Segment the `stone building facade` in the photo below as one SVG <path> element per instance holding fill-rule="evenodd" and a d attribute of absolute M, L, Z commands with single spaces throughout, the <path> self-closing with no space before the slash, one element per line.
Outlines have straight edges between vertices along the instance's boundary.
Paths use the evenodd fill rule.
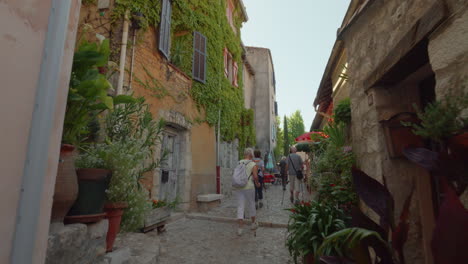
<path fill-rule="evenodd" d="M 411 214 L 408 240 L 404 249 L 407 263 L 433 263 L 430 243 L 435 220 L 434 211 L 437 206 L 432 201 L 434 194 L 430 174 L 402 158 L 392 158 L 389 152 L 382 122 L 402 112 L 414 112 L 413 104 L 422 107 L 430 101 L 440 100 L 449 94 L 457 95 L 468 94 L 468 2 L 461 0 L 423 0 L 417 1 L 401 0 L 395 1 L 353 0 L 338 31 L 337 42 L 346 54 L 349 91 L 351 102 L 352 122 L 351 126 L 353 150 L 357 157 L 358 166 L 369 175 L 382 182 L 384 177 L 388 188 L 395 198 L 395 217 L 400 214 L 404 201 L 414 185 L 415 189 L 410 210 Z M 332 88 L 330 75 L 325 74 L 315 102 L 316 108 L 322 108 L 331 102 Z M 369 210 L 369 215 L 374 216 Z"/>
<path fill-rule="evenodd" d="M 144 97 L 149 105 L 154 117 L 158 119 L 163 118 L 166 122 L 162 141 L 155 151 L 155 159 L 159 158 L 164 150 L 168 150 L 167 162 L 161 167 L 145 175 L 143 181 L 150 193 L 152 199 L 172 201 L 177 198 L 180 203 L 180 208 L 184 210 L 198 210 L 197 196 L 204 194 L 215 194 L 220 187 L 221 182 L 217 180 L 217 165 L 218 151 L 216 128 L 203 121 L 206 117 L 204 109 L 199 107 L 191 96 L 192 84 L 197 81 L 195 76 L 191 77 L 171 62 L 170 46 L 173 40 L 169 39 L 161 39 L 160 29 L 162 25 L 157 25 L 143 32 L 135 29 L 130 20 L 128 43 L 132 44 L 126 46 L 125 69 L 122 92 Z M 121 41 L 124 23 L 111 24 L 111 15 L 116 1 L 97 1 L 96 5 L 90 4 L 82 5 L 80 25 L 93 33 L 111 39 L 113 47 L 118 47 Z M 234 25 L 233 18 L 241 20 L 245 22 L 247 18 L 243 4 L 241 0 L 226 0 L 226 18 L 229 24 Z M 169 38 L 180 37 L 194 32 L 169 32 Z M 161 49 L 160 41 L 166 41 L 165 51 Z M 114 87 L 118 87 L 117 76 L 114 76 Z M 222 61 L 222 50 L 218 58 Z M 172 3 L 169 1 L 162 1 L 162 3 Z M 233 28 L 234 33 L 240 29 Z M 223 146 L 231 143 L 222 143 Z M 118 56 L 113 57 L 119 61 Z M 171 8 L 177 8 L 176 4 Z"/>
<path fill-rule="evenodd" d="M 246 99 L 246 102 L 250 103 L 250 107 L 254 109 L 255 115 L 256 143 L 258 148 L 262 151 L 262 155 L 266 157 L 274 158 L 273 151 L 276 145 L 276 118 L 277 114 L 276 91 L 276 83 L 275 79 L 274 66 L 270 50 L 266 48 L 250 47 L 246 47 L 246 60 L 253 70 L 254 76 L 249 72 L 245 73 L 244 76 L 249 76 L 248 81 L 250 81 L 249 86 L 245 87 L 251 89 L 245 91 L 246 97 L 250 95 L 250 98 Z M 253 82 L 249 80 L 253 77 Z"/>

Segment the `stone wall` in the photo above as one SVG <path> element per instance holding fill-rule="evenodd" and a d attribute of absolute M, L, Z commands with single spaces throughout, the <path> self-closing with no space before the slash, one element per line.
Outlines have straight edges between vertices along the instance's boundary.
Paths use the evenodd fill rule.
<path fill-rule="evenodd" d="M 46 264 L 90 264 L 97 263 L 104 257 L 106 250 L 106 236 L 108 228 L 108 220 L 102 220 L 96 223 L 87 225 L 83 224 L 73 224 L 69 225 L 55 224 L 51 225 L 51 230 L 49 235 L 46 259 Z"/>
<path fill-rule="evenodd" d="M 439 100 L 449 94 L 459 95 L 463 93 L 468 95 L 468 6 L 468 2 L 464 1 L 450 1 L 455 3 L 450 7 L 457 8 L 451 18 L 430 36 L 429 49 L 429 56 L 432 68 L 436 75 L 436 95 Z"/>
<path fill-rule="evenodd" d="M 415 101 L 409 94 L 399 102 L 395 96 L 398 92 L 394 90 L 376 87 L 368 87 L 367 81 L 390 55 L 398 58 L 408 51 L 398 49 L 400 42 L 423 15 L 438 1 L 434 0 L 406 1 L 374 1 L 343 35 L 348 59 L 349 83 L 352 113 L 352 123 L 353 149 L 356 153 L 359 167 L 370 176 L 382 182 L 385 176 L 388 188 L 395 198 L 395 219 L 397 220 L 402 208 L 404 200 L 410 192 L 411 186 L 416 185 L 416 192 L 412 199 L 409 237 L 405 249 L 407 263 L 432 263 L 430 257 L 424 259 L 431 254 L 427 242 L 430 238 L 430 234 L 427 230 L 428 221 L 423 217 L 426 213 L 422 207 L 423 199 L 429 190 L 420 188 L 422 185 L 417 182 L 423 173 L 414 165 L 403 159 L 390 159 L 387 149 L 382 125 L 378 122 L 392 114 L 386 110 L 391 109 L 395 112 L 411 107 L 410 101 Z M 440 28 L 431 37 L 429 47 L 430 61 L 436 74 L 437 86 L 437 94 L 444 94 L 449 85 L 457 86 L 466 81 L 467 67 L 466 58 L 466 11 L 461 12 L 452 19 L 451 24 Z M 378 102 L 396 105 L 402 109 L 387 108 Z M 374 214 L 370 213 L 371 217 L 376 218 Z M 456 68 L 456 72 L 449 70 Z M 464 60 L 464 66 L 460 67 Z"/>

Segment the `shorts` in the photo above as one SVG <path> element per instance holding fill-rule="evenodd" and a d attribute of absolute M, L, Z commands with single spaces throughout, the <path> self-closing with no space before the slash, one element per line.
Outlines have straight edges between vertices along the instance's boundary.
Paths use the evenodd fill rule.
<path fill-rule="evenodd" d="M 303 190 L 304 186 L 303 185 L 304 183 L 304 179 L 298 180 L 300 179 L 297 179 L 296 175 L 291 175 L 290 173 L 289 178 L 290 190 L 292 191 L 301 192 Z"/>

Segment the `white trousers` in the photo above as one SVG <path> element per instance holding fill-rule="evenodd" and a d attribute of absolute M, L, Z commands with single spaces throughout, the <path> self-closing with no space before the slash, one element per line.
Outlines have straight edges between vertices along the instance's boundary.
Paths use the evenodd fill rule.
<path fill-rule="evenodd" d="M 248 216 L 252 217 L 256 216 L 255 199 L 255 189 L 248 189 L 246 190 L 239 190 L 235 191 L 235 193 L 237 201 L 237 219 L 243 219 L 244 217 L 244 210 L 248 211 Z"/>

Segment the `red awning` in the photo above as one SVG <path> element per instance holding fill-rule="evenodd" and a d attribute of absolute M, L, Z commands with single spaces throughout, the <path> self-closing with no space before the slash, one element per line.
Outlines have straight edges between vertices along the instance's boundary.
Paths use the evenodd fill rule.
<path fill-rule="evenodd" d="M 319 136 L 319 138 L 328 138 L 328 135 L 327 135 L 322 132 L 317 132 L 313 131 L 315 132 L 310 132 L 304 133 L 304 134 L 300 136 L 295 139 L 296 142 L 312 142 L 316 141 L 312 138 L 317 138 L 313 136 L 314 134 L 318 136 Z"/>

